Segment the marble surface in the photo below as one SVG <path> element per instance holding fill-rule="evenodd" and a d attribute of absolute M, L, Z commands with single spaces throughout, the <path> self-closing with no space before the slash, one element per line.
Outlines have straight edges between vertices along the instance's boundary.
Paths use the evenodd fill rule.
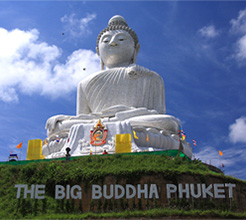
<path fill-rule="evenodd" d="M 59 157 L 63 155 L 67 147 L 71 148 L 71 155 L 75 156 L 88 154 L 92 151 L 99 151 L 96 153 L 102 153 L 104 149 L 108 150 L 111 154 L 116 150 L 112 144 L 115 135 L 128 133 L 133 135 L 133 131 L 140 137 L 137 139 L 132 138 L 132 151 L 160 150 L 179 149 L 179 138 L 178 131 L 181 127 L 179 120 L 173 116 L 166 114 L 164 81 L 158 73 L 136 64 L 137 56 L 140 47 L 137 36 L 133 30 L 129 28 L 124 18 L 120 16 L 115 16 L 109 20 L 108 26 L 99 34 L 97 42 L 97 52 L 101 61 L 101 71 L 93 74 L 80 82 L 77 89 L 77 114 L 73 116 L 61 115 L 57 115 L 48 119 L 46 124 L 48 144 L 43 146 L 43 152 L 47 158 Z M 102 146 L 96 148 L 88 143 L 89 134 L 88 129 L 100 119 L 109 126 L 109 135 L 107 138 L 107 142 Z M 190 144 L 185 141 L 182 141 L 185 153 L 190 157 L 192 156 Z M 149 141 L 145 140 L 148 133 Z"/>

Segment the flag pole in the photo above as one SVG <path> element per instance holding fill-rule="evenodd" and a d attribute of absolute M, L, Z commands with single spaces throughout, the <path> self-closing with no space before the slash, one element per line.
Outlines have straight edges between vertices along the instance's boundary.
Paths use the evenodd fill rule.
<path fill-rule="evenodd" d="M 20 161 L 21 159 L 21 155 L 22 151 L 21 147 L 22 148 L 23 141 L 19 144 L 18 144 L 16 148 L 19 149 L 21 149 L 20 156 Z"/>
<path fill-rule="evenodd" d="M 222 169 L 222 164 L 220 160 L 220 156 L 221 158 L 223 156 L 223 152 L 219 150 L 219 169 L 221 166 L 221 171 Z"/>
<path fill-rule="evenodd" d="M 220 168 L 221 164 L 221 160 L 220 159 L 221 155 L 220 154 L 220 150 L 219 152 L 219 164 L 218 168 Z"/>
<path fill-rule="evenodd" d="M 21 148 L 20 151 L 21 149 L 20 155 L 20 159 L 21 161 L 22 150 L 22 146 Z"/>

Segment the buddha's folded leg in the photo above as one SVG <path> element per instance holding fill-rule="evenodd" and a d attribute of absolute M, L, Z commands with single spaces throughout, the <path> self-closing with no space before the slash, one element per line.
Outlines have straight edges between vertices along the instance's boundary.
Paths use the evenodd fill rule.
<path fill-rule="evenodd" d="M 67 137 L 70 129 L 73 125 L 78 124 L 84 124 L 93 123 L 93 120 L 82 120 L 76 119 L 78 120 L 68 120 L 58 121 L 55 126 L 55 128 L 51 131 L 47 130 L 47 134 L 48 138 L 53 139 L 57 138 L 56 137 L 56 136 L 63 137 Z"/>
<path fill-rule="evenodd" d="M 92 123 L 94 119 L 95 120 L 99 118 L 98 117 L 94 115 L 90 115 L 82 114 L 74 116 L 59 115 L 53 116 L 47 120 L 46 125 L 48 139 L 49 138 L 55 139 L 53 137 L 59 135 L 57 136 L 66 137 L 71 127 L 75 124 L 83 123 L 84 124 Z"/>
<path fill-rule="evenodd" d="M 177 134 L 178 132 L 179 127 L 181 126 L 179 120 L 172 116 L 170 115 L 160 114 L 158 115 L 150 115 L 138 116 L 130 118 L 128 120 L 132 126 L 140 126 L 153 128 L 157 128 L 157 129 L 169 131 L 170 133 Z"/>
<path fill-rule="evenodd" d="M 60 152 L 63 147 L 64 147 L 68 140 L 68 138 L 69 132 L 72 126 L 78 124 L 86 124 L 91 123 L 94 121 L 92 119 L 88 120 L 71 119 L 71 117 L 69 120 L 57 121 L 55 125 L 53 130 L 47 130 L 47 141 L 48 139 L 47 145 L 44 145 L 43 148 L 43 153 L 46 156 L 51 155 L 49 154 Z M 63 156 L 66 154 L 62 155 L 62 154 L 59 156 Z"/>

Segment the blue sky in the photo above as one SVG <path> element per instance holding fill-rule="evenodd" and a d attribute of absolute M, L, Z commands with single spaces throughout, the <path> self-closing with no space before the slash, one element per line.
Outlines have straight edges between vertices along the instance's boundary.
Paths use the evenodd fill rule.
<path fill-rule="evenodd" d="M 0 151 L 0 161 L 6 161 L 11 150 L 20 154 L 16 147 L 23 140 L 22 159 L 26 158 L 28 140 L 37 138 L 46 139 L 45 122 L 51 116 L 59 114 L 74 115 L 76 110 L 76 88 L 79 81 L 100 68 L 99 62 L 95 50 L 97 36 L 102 29 L 106 27 L 108 21 L 113 15 L 120 14 L 126 19 L 130 27 L 134 29 L 138 36 L 141 47 L 138 57 L 137 63 L 157 72 L 164 78 L 167 113 L 179 118 L 187 135 L 186 139 L 191 143 L 194 138 L 197 142 L 197 146 L 192 146 L 195 157 L 217 166 L 225 165 L 224 172 L 229 175 L 246 180 L 246 50 L 246 4 L 242 1 L 207 1 L 157 1 L 153 2 L 145 1 L 130 1 L 124 2 L 106 1 L 0 1 Z M 223 151 L 223 156 L 219 156 L 219 150 Z"/>

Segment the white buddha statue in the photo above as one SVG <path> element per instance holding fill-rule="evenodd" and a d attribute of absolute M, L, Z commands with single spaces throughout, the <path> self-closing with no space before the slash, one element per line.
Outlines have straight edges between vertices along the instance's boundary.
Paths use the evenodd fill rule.
<path fill-rule="evenodd" d="M 48 119 L 46 124 L 48 145 L 44 146 L 43 151 L 46 156 L 54 157 L 68 146 L 67 142 L 69 134 L 74 136 L 74 128 L 71 134 L 72 127 L 89 125 L 97 123 L 99 117 L 104 124 L 112 124 L 125 121 L 130 124 L 131 134 L 133 130 L 136 136 L 135 141 L 136 146 L 134 151 L 142 151 L 149 147 L 159 150 L 168 149 L 177 149 L 179 146 L 179 138 L 178 131 L 181 126 L 179 120 L 172 116 L 166 114 L 164 85 L 163 80 L 159 74 L 136 64 L 137 55 L 140 47 L 136 33 L 129 27 L 123 17 L 116 15 L 110 19 L 108 26 L 98 36 L 96 49 L 101 61 L 101 71 L 91 75 L 79 83 L 77 91 L 77 116 L 56 115 Z M 190 145 L 185 141 L 183 145 L 190 157 L 191 153 Z M 87 143 L 87 151 L 83 151 L 84 154 L 89 153 L 90 146 Z M 73 141 L 73 148 L 80 144 Z M 78 151 L 72 148 L 72 153 L 75 152 L 78 156 Z M 147 141 L 144 137 L 148 134 L 149 140 Z M 60 141 L 56 141 L 57 136 Z"/>

